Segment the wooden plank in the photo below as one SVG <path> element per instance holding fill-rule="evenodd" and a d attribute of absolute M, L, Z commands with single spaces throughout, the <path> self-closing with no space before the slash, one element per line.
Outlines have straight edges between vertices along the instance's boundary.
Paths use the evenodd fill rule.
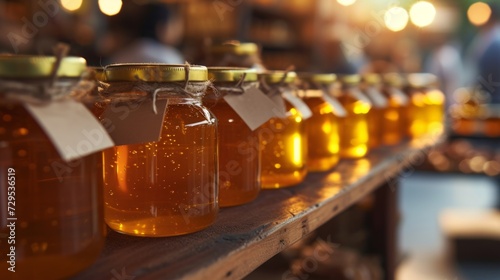
<path fill-rule="evenodd" d="M 147 238 L 133 237 L 111 232 L 107 238 L 104 252 L 93 266 L 73 278 L 77 280 L 82 279 L 135 279 L 240 279 L 291 244 L 297 241 L 381 185 L 391 183 L 391 178 L 406 175 L 400 171 L 411 166 L 412 159 L 416 156 L 424 156 L 424 151 L 437 141 L 428 141 L 413 149 L 407 144 L 373 151 L 366 158 L 358 160 L 344 160 L 330 173 L 316 173 L 308 175 L 305 182 L 297 186 L 284 189 L 263 191 L 256 201 L 246 205 L 221 210 L 215 224 L 204 231 L 184 236 L 165 238 Z"/>

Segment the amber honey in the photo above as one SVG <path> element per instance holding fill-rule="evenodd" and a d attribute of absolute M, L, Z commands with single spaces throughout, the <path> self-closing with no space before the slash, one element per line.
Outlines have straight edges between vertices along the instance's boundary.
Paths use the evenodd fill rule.
<path fill-rule="evenodd" d="M 367 122 L 369 134 L 368 148 L 375 148 L 381 145 L 383 141 L 384 133 L 385 120 L 384 116 L 388 106 L 388 101 L 386 97 L 380 92 L 380 75 L 373 73 L 368 73 L 363 75 L 363 79 L 362 88 L 364 94 L 369 98 L 372 103 L 372 106 L 367 115 Z"/>
<path fill-rule="evenodd" d="M 300 75 L 302 85 L 299 94 L 312 112 L 312 116 L 305 121 L 306 132 L 308 136 L 308 147 L 307 170 L 313 172 L 320 172 L 329 170 L 335 166 L 339 160 L 339 142 L 338 119 L 331 105 L 325 100 L 323 96 L 328 93 L 328 87 L 337 80 L 335 74 L 307 74 L 305 73 Z"/>
<path fill-rule="evenodd" d="M 360 80 L 359 75 L 347 75 L 342 77 L 342 89 L 338 98 L 341 103 L 347 112 L 346 117 L 339 119 L 340 147 L 340 156 L 343 158 L 361 158 L 367 154 L 369 147 L 369 135 L 367 115 L 371 108 L 371 104 L 367 98 L 360 91 L 358 87 Z"/>
<path fill-rule="evenodd" d="M 301 115 L 297 109 L 293 107 L 286 101 L 286 118 L 272 118 L 258 129 L 259 136 L 261 141 L 260 146 L 262 154 L 262 163 L 261 180 L 262 188 L 269 189 L 286 187 L 298 184 L 303 181 L 307 173 L 306 163 L 307 159 L 307 137 L 305 125 Z M 271 72 L 262 75 L 263 80 L 267 82 L 272 90 L 280 83 L 290 83 L 294 81 L 296 74 L 292 72 L 287 73 L 284 79 L 285 72 Z"/>
<path fill-rule="evenodd" d="M 48 137 L 19 101 L 3 100 L 0 92 L 0 174 L 1 179 L 0 184 L 0 235 L 6 237 L 11 235 L 8 217 L 15 216 L 15 243 L 6 238 L 0 238 L 0 279 L 61 279 L 69 277 L 91 265 L 99 255 L 104 243 L 104 238 L 101 153 L 97 153 L 71 162 L 64 162 Z M 37 58 L 37 61 L 23 61 L 23 65 L 29 64 L 32 74 L 48 76 L 48 71 L 44 71 L 44 65 L 52 65 L 55 58 Z M 8 204 L 8 193 L 12 191 L 9 187 L 7 177 L 15 176 L 15 204 Z M 15 272 L 8 271 L 9 252 L 10 246 L 15 246 Z M 22 83 L 30 83 L 30 79 L 25 79 Z M 0 68 L 0 76 L 5 73 Z M 8 210 L 8 205 L 14 208 Z M 0 65 L 5 61 L 0 60 Z"/>
<path fill-rule="evenodd" d="M 219 144 L 219 205 L 223 207 L 239 205 L 250 202 L 256 198 L 260 191 L 261 187 L 260 183 L 261 157 L 259 146 L 258 133 L 251 130 L 233 108 L 222 98 L 226 95 L 239 94 L 243 92 L 238 92 L 237 83 L 245 75 L 243 84 L 241 89 L 252 86 L 256 86 L 257 78 L 256 70 L 233 68 L 209 68 L 209 76 L 217 89 L 217 94 L 210 88 L 204 100 L 207 107 L 211 110 L 218 120 Z"/>
<path fill-rule="evenodd" d="M 406 127 L 405 118 L 404 118 L 409 102 L 408 98 L 400 89 L 403 83 L 402 77 L 398 74 L 391 73 L 384 76 L 385 85 L 383 88 L 382 92 L 388 100 L 388 107 L 384 110 L 383 119 L 384 125 L 381 127 L 383 132 L 382 143 L 386 145 L 394 145 L 400 143 L 405 136 Z"/>
<path fill-rule="evenodd" d="M 444 131 L 445 109 L 445 98 L 444 93 L 440 90 L 436 88 L 431 88 L 426 91 L 426 99 L 425 99 L 427 114 L 427 132 L 433 134 L 439 134 Z"/>
<path fill-rule="evenodd" d="M 217 181 L 218 175 L 217 127 L 215 117 L 201 103 L 199 98 L 164 92 L 161 98 L 168 98 L 168 105 L 163 122 L 162 133 L 159 141 L 118 146 L 104 152 L 105 204 L 105 220 L 109 227 L 116 231 L 130 235 L 155 237 L 160 236 L 174 236 L 198 231 L 212 224 L 215 220 L 218 209 L 217 199 L 218 195 Z M 157 71 L 165 75 L 143 76 L 146 82 L 156 81 L 167 82 L 184 79 L 184 67 L 168 65 L 116 65 L 107 67 L 108 83 L 129 76 L 124 73 L 134 72 L 140 75 L 149 71 Z M 206 67 L 190 67 L 190 78 L 202 81 L 207 79 Z M 167 83 L 164 87 L 173 87 Z M 176 76 L 180 71 L 183 75 Z"/>

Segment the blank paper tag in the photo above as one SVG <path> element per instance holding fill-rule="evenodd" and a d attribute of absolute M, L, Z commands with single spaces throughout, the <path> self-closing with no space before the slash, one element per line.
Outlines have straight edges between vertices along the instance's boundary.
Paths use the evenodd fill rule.
<path fill-rule="evenodd" d="M 282 97 L 286 100 L 292 104 L 300 113 L 303 119 L 307 119 L 311 117 L 312 116 L 312 112 L 305 102 L 300 99 L 301 98 L 295 96 L 289 91 L 284 91 Z"/>
<path fill-rule="evenodd" d="M 274 117 L 278 117 L 282 118 L 284 117 L 283 113 L 272 100 L 256 87 L 252 87 L 241 94 L 230 94 L 223 96 L 224 99 L 243 120 L 252 131 L 256 129 L 265 122 Z"/>
<path fill-rule="evenodd" d="M 23 104 L 27 110 L 40 125 L 52 142 L 62 159 L 66 161 L 70 161 L 106 149 L 115 145 L 104 128 L 99 122 L 84 105 L 73 100 L 61 100 L 52 102 L 45 104 Z"/>
<path fill-rule="evenodd" d="M 386 97 L 378 90 L 377 89 L 372 87 L 368 87 L 365 92 L 372 102 L 375 108 L 386 108 L 388 105 L 388 101 Z"/>
<path fill-rule="evenodd" d="M 400 90 L 396 88 L 391 88 L 390 91 L 390 95 L 395 99 L 398 104 L 402 106 L 406 106 L 409 102 L 409 98 L 408 97 L 405 93 Z"/>
<path fill-rule="evenodd" d="M 324 90 L 322 96 L 323 100 L 327 102 L 332 108 L 333 110 L 333 114 L 338 117 L 343 117 L 347 116 L 347 113 L 345 109 L 342 105 L 337 99 L 337 98 L 329 94 L 328 91 Z"/>
<path fill-rule="evenodd" d="M 101 118 L 102 123 L 117 146 L 119 145 L 134 144 L 159 141 L 161 134 L 167 106 L 167 99 L 156 100 L 157 114 L 153 113 L 153 104 L 151 98 L 144 98 L 141 100 L 137 100 L 126 102 L 118 102 L 109 104 Z"/>

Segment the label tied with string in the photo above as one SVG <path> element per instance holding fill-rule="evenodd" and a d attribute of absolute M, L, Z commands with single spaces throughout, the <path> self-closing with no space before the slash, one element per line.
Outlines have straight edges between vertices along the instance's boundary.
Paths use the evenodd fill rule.
<path fill-rule="evenodd" d="M 252 86 L 238 94 L 226 94 L 223 98 L 228 104 L 243 120 L 252 131 L 256 129 L 273 117 L 284 117 L 283 113 L 269 97 L 256 87 Z"/>
<path fill-rule="evenodd" d="M 391 87 L 389 90 L 390 97 L 393 98 L 398 105 L 403 106 L 404 106 L 408 105 L 409 101 L 409 99 L 407 95 L 399 89 L 397 88 Z"/>
<path fill-rule="evenodd" d="M 376 88 L 371 86 L 366 88 L 365 93 L 369 98 L 372 102 L 374 107 L 377 108 L 383 109 L 388 107 L 388 101 L 386 97 Z"/>
<path fill-rule="evenodd" d="M 298 110 L 301 115 L 303 119 L 308 119 L 312 116 L 312 112 L 305 102 L 301 99 L 293 94 L 291 90 L 284 90 L 282 94 L 283 98 L 284 99 L 289 102 Z"/>
<path fill-rule="evenodd" d="M 161 134 L 168 103 L 168 99 L 159 99 L 154 102 L 150 96 L 142 96 L 141 98 L 113 101 L 107 106 L 101 117 L 101 122 L 117 146 L 129 144 L 135 144 L 159 141 Z M 156 105 L 156 114 L 153 109 Z"/>

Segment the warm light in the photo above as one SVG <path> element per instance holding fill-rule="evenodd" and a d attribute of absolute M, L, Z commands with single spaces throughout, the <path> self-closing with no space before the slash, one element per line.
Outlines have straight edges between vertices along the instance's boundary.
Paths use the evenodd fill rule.
<path fill-rule="evenodd" d="M 353 4 L 357 1 L 355 0 L 337 0 L 338 3 L 344 6 L 348 6 Z"/>
<path fill-rule="evenodd" d="M 78 10 L 81 7 L 83 0 L 61 0 L 60 2 L 62 7 L 66 10 L 71 12 L 74 11 Z"/>
<path fill-rule="evenodd" d="M 100 9 L 102 13 L 109 16 L 113 16 L 119 13 L 121 9 L 122 5 L 122 1 L 120 0 L 98 0 L 98 4 Z"/>
<path fill-rule="evenodd" d="M 488 21 L 490 17 L 492 12 L 490 7 L 488 4 L 481 2 L 476 2 L 470 6 L 467 12 L 467 15 L 469 20 L 473 25 L 480 26 L 484 24 Z"/>
<path fill-rule="evenodd" d="M 301 133 L 294 133 L 292 136 L 292 143 L 293 141 L 292 148 L 293 146 L 292 162 L 296 165 L 301 165 L 303 161 L 303 156 L 302 158 L 303 153 L 302 140 L 302 136 L 299 134 Z"/>
<path fill-rule="evenodd" d="M 393 7 L 386 11 L 384 15 L 384 20 L 387 28 L 390 30 L 395 32 L 400 31 L 404 29 L 408 23 L 409 19 L 409 16 L 407 12 L 404 8 L 400 7 Z"/>
<path fill-rule="evenodd" d="M 434 21 L 436 14 L 436 10 L 433 4 L 426 1 L 421 1 L 416 3 L 411 7 L 410 12 L 410 17 L 413 24 L 419 27 L 424 27 L 429 25 Z"/>

